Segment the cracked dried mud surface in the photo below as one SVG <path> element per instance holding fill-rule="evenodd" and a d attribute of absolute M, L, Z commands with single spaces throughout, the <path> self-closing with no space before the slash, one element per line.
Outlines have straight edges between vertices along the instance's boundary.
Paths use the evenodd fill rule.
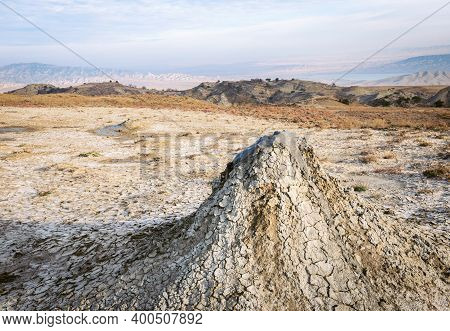
<path fill-rule="evenodd" d="M 448 309 L 448 255 L 449 239 L 448 178 L 426 178 L 422 173 L 431 167 L 448 163 L 448 136 L 446 132 L 403 130 L 399 131 L 365 130 L 301 129 L 292 124 L 230 115 L 172 110 L 97 108 L 55 109 L 33 108 L 1 108 L 0 114 L 0 171 L 1 186 L 0 207 L 0 309 Z M 221 181 L 214 181 L 239 152 L 256 141 L 262 135 L 286 129 L 304 137 L 315 153 L 299 140 L 297 149 L 288 144 L 269 145 L 249 160 L 238 162 L 224 173 Z M 357 185 L 366 189 L 360 193 L 351 192 Z M 328 174 L 341 180 L 339 186 Z"/>

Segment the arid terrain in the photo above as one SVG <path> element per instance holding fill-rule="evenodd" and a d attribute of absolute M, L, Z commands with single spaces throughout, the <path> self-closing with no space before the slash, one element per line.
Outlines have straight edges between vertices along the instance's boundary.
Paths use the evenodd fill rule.
<path fill-rule="evenodd" d="M 445 246 L 449 241 L 449 138 L 448 134 L 449 108 L 391 108 L 312 105 L 305 107 L 221 107 L 189 98 L 153 96 L 153 105 L 145 107 L 141 100 L 125 97 L 42 96 L 28 97 L 4 95 L 0 99 L 3 105 L 0 109 L 0 177 L 2 184 L 0 203 L 1 236 L 0 247 L 0 308 L 45 309 L 65 306 L 52 301 L 62 279 L 53 277 L 46 252 L 59 257 L 70 256 L 83 262 L 91 253 L 104 266 L 99 269 L 85 264 L 73 286 L 64 285 L 64 297 L 85 298 L 75 302 L 82 310 L 109 307 L 129 309 L 143 307 L 117 294 L 117 303 L 128 302 L 125 306 L 96 301 L 94 297 L 109 290 L 101 284 L 94 284 L 83 277 L 95 277 L 94 273 L 111 274 L 111 284 L 115 282 L 112 262 L 108 264 L 90 248 L 93 241 L 108 246 L 116 235 L 130 236 L 149 227 L 172 222 L 193 213 L 211 192 L 211 185 L 237 153 L 263 135 L 279 130 L 289 130 L 305 138 L 314 151 L 325 172 L 340 180 L 342 187 L 366 200 L 382 213 L 405 227 L 420 228 L 426 237 Z M 121 264 L 120 248 L 116 246 L 114 262 Z M 138 274 L 135 279 L 142 281 L 142 270 L 135 270 Z M 105 103 L 118 104 L 122 107 L 105 107 Z M 51 101 L 53 107 L 45 107 L 42 103 Z M 315 309 L 330 309 L 319 304 Z M 134 279 L 121 279 L 124 284 Z M 64 107 L 63 102 L 74 102 Z"/>
<path fill-rule="evenodd" d="M 423 175 L 424 171 L 448 164 L 449 139 L 447 130 L 421 130 L 398 128 L 377 130 L 369 129 L 341 129 L 303 128 L 297 123 L 226 114 L 219 111 L 200 112 L 171 109 L 119 108 L 20 108 L 2 107 L 1 112 L 1 172 L 3 184 L 2 217 L 23 220 L 31 218 L 45 221 L 45 214 L 53 220 L 77 219 L 76 213 L 84 209 L 82 219 L 96 219 L 95 214 L 107 208 L 108 200 L 114 205 L 117 198 L 135 195 L 146 206 L 143 210 L 136 205 L 135 212 L 144 215 L 150 210 L 157 215 L 167 207 L 167 201 L 181 201 L 173 206 L 182 211 L 186 203 L 194 208 L 209 189 L 209 183 L 236 153 L 262 135 L 278 130 L 288 129 L 307 137 L 326 169 L 350 185 L 365 184 L 368 190 L 362 194 L 373 199 L 386 200 L 379 205 L 390 205 L 394 203 L 391 196 L 397 197 L 398 205 L 391 205 L 396 213 L 405 210 L 404 216 L 430 213 L 423 221 L 430 220 L 429 216 L 435 215 L 445 221 L 447 180 L 443 178 L 429 178 Z M 189 191 L 201 194 L 197 198 L 190 196 L 181 187 L 180 177 L 172 176 L 172 180 L 159 183 L 145 181 L 140 175 L 142 153 L 146 153 L 145 168 L 161 165 L 166 144 L 175 143 L 177 135 L 183 147 L 181 151 L 168 150 L 181 155 L 170 156 L 181 163 L 181 168 L 186 167 L 187 187 L 201 185 L 202 189 L 192 187 Z M 110 136 L 98 132 L 105 126 L 118 124 L 128 119 L 132 128 Z M 142 152 L 141 135 L 159 136 L 159 146 L 149 146 Z M 152 187 L 163 195 L 150 198 L 160 205 L 153 209 L 146 195 L 135 192 L 140 188 L 150 192 Z M 71 191 L 75 194 L 95 192 L 88 204 L 82 198 L 70 197 Z M 190 165 L 202 165 L 204 173 L 197 173 Z M 47 208 L 34 209 L 35 204 L 45 204 Z M 96 155 L 79 156 L 84 153 L 92 153 Z M 106 219 L 103 211 L 99 218 Z M 204 144 L 199 151 L 199 141 Z M 25 208 L 22 212 L 14 208 Z M 208 155 L 215 156 L 210 161 Z M 210 164 L 213 160 L 219 164 Z"/>

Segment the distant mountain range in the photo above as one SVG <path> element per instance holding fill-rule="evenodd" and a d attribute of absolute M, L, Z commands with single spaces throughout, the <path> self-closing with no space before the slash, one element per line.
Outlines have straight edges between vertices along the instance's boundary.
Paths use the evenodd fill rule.
<path fill-rule="evenodd" d="M 371 81 L 367 81 L 359 82 L 353 85 L 366 86 L 419 86 L 442 85 L 450 85 L 450 71 L 446 72 L 447 71 L 424 71 L 411 74 L 403 75 L 391 77 L 383 79 Z"/>
<path fill-rule="evenodd" d="M 37 83 L 42 83 L 68 87 L 72 85 L 78 85 L 84 83 L 110 81 L 108 80 L 118 81 L 124 84 L 129 84 L 159 89 L 172 88 L 186 89 L 195 86 L 208 79 L 207 77 L 190 75 L 177 73 L 162 74 L 156 75 L 152 73 L 101 68 L 101 70 L 87 67 L 79 67 L 59 66 L 37 63 L 21 63 L 19 64 L 13 64 L 0 67 L 0 84 L 16 86 Z"/>
<path fill-rule="evenodd" d="M 450 72 L 450 54 L 444 54 L 442 55 L 432 55 L 413 57 L 403 60 L 391 63 L 375 66 L 365 68 L 361 69 L 355 71 L 355 73 L 362 74 L 412 74 L 417 72 L 432 71 L 443 71 Z"/>
<path fill-rule="evenodd" d="M 290 79 L 295 78 L 325 82 L 331 82 L 340 76 L 347 70 L 357 63 L 346 64 L 334 63 L 330 61 L 329 63 L 303 63 L 283 64 L 245 63 L 240 63 L 216 65 L 205 65 L 188 68 L 178 68 L 177 70 L 186 74 L 212 76 L 220 76 L 222 80 L 231 80 L 260 78 L 264 79 L 269 78 Z M 357 80 L 380 79 L 395 75 L 411 74 L 424 71 L 445 71 L 450 72 L 450 54 L 443 54 L 441 55 L 432 55 L 412 57 L 398 61 L 382 64 L 367 64 L 347 75 L 346 79 L 354 81 Z"/>

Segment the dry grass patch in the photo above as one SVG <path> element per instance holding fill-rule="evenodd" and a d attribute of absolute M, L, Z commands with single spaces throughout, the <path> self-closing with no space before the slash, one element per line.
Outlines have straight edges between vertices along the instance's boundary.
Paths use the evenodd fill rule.
<path fill-rule="evenodd" d="M 418 139 L 416 142 L 418 143 L 418 146 L 423 147 L 428 147 L 432 145 L 431 143 L 422 139 Z"/>
<path fill-rule="evenodd" d="M 421 189 L 416 192 L 419 194 L 430 194 L 434 192 L 432 189 L 424 188 L 426 189 Z"/>
<path fill-rule="evenodd" d="M 378 129 L 385 129 L 391 126 L 389 124 L 385 119 L 376 118 L 374 119 L 368 119 L 365 125 L 367 128 Z"/>
<path fill-rule="evenodd" d="M 29 157 L 32 155 L 31 151 L 27 150 L 23 150 L 21 151 L 15 151 L 3 157 L 2 158 L 2 159 L 7 160 L 18 160 Z"/>
<path fill-rule="evenodd" d="M 95 151 L 90 151 L 92 152 L 81 153 L 77 156 L 80 157 L 85 157 L 83 158 L 92 157 L 100 157 L 101 155 L 100 153 Z"/>
<path fill-rule="evenodd" d="M 394 131 L 390 134 L 392 137 L 392 139 L 388 142 L 391 143 L 400 143 L 406 140 L 407 139 L 406 135 L 406 131 L 402 130 L 403 131 Z"/>
<path fill-rule="evenodd" d="M 430 167 L 424 171 L 423 170 L 423 175 L 428 178 L 439 179 L 445 179 L 449 180 L 450 178 L 450 168 L 446 165 L 441 164 Z"/>
<path fill-rule="evenodd" d="M 343 108 L 331 107 L 299 106 L 247 106 L 231 107 L 224 110 L 227 112 L 240 115 L 245 115 L 264 118 L 269 118 L 297 123 L 301 127 L 313 127 L 347 129 L 382 129 L 401 128 L 447 130 L 450 123 L 450 109 L 440 108 L 403 108 L 391 107 L 387 108 L 381 107 L 355 106 Z"/>
<path fill-rule="evenodd" d="M 382 157 L 384 159 L 392 159 L 396 158 L 396 154 L 392 152 L 387 152 L 383 154 Z"/>
<path fill-rule="evenodd" d="M 224 113 L 290 122 L 296 124 L 300 127 L 313 128 L 361 129 L 365 128 L 374 129 L 406 128 L 419 129 L 447 130 L 450 122 L 450 108 L 414 108 L 382 107 L 333 105 L 303 105 L 283 106 L 261 105 L 243 105 L 228 107 L 220 106 L 204 101 L 182 96 L 169 96 L 154 94 L 115 96 L 87 96 L 68 94 L 56 94 L 29 96 L 24 96 L 8 94 L 0 94 L 0 106 L 19 107 L 111 107 L 166 109 L 173 109 L 207 111 L 214 111 Z"/>
<path fill-rule="evenodd" d="M 73 165 L 65 163 L 61 163 L 59 164 L 55 164 L 49 167 L 49 171 L 50 169 L 54 169 L 58 171 L 65 172 L 73 173 L 78 170 L 80 168 Z"/>
<path fill-rule="evenodd" d="M 187 97 L 175 96 L 166 96 L 155 94 L 117 96 L 86 96 L 70 94 L 54 94 L 27 96 L 8 94 L 0 94 L 0 106 L 15 107 L 78 107 L 82 106 L 87 107 L 107 107 L 130 108 L 150 108 L 154 109 L 175 108 L 190 110 L 214 110 L 219 108 L 215 104 Z"/>
<path fill-rule="evenodd" d="M 365 185 L 359 184 L 354 186 L 353 185 L 353 190 L 356 192 L 363 192 L 367 191 L 367 187 Z"/>
<path fill-rule="evenodd" d="M 367 164 L 376 162 L 378 159 L 374 152 L 370 151 L 363 151 L 362 153 L 361 151 L 361 156 L 359 159 L 362 163 Z"/>
<path fill-rule="evenodd" d="M 84 176 L 88 173 L 86 168 L 84 168 L 70 164 L 66 163 L 61 163 L 57 164 L 54 164 L 44 168 L 41 170 L 48 171 L 52 170 L 56 171 L 69 175 L 74 178 L 80 178 Z"/>

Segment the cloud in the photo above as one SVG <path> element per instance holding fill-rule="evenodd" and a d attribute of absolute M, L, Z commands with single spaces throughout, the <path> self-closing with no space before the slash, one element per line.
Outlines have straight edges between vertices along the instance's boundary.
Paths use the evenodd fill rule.
<path fill-rule="evenodd" d="M 68 44 L 99 65 L 129 67 L 198 65 L 203 63 L 266 62 L 341 61 L 351 58 L 356 59 L 382 46 L 425 16 L 422 1 L 416 0 L 343 1 L 335 0 L 324 1 L 232 0 L 225 1 L 215 0 L 136 0 L 130 1 L 108 0 L 42 0 L 37 7 L 34 1 L 16 0 L 6 2 L 60 40 Z M 3 32 L 0 36 L 0 51 L 8 49 L 0 55 L 0 62 L 17 62 L 30 57 L 29 49 L 38 58 L 47 58 L 52 62 L 79 62 L 69 54 L 61 59 L 60 52 L 50 53 L 54 46 L 52 41 L 4 8 L 0 7 L 0 23 Z M 442 33 L 450 28 L 447 18 L 450 8 L 447 8 L 411 33 L 398 43 L 398 47 L 422 47 L 449 43 L 448 34 Z M 429 0 L 426 5 L 430 12 L 441 5 L 443 1 Z"/>

